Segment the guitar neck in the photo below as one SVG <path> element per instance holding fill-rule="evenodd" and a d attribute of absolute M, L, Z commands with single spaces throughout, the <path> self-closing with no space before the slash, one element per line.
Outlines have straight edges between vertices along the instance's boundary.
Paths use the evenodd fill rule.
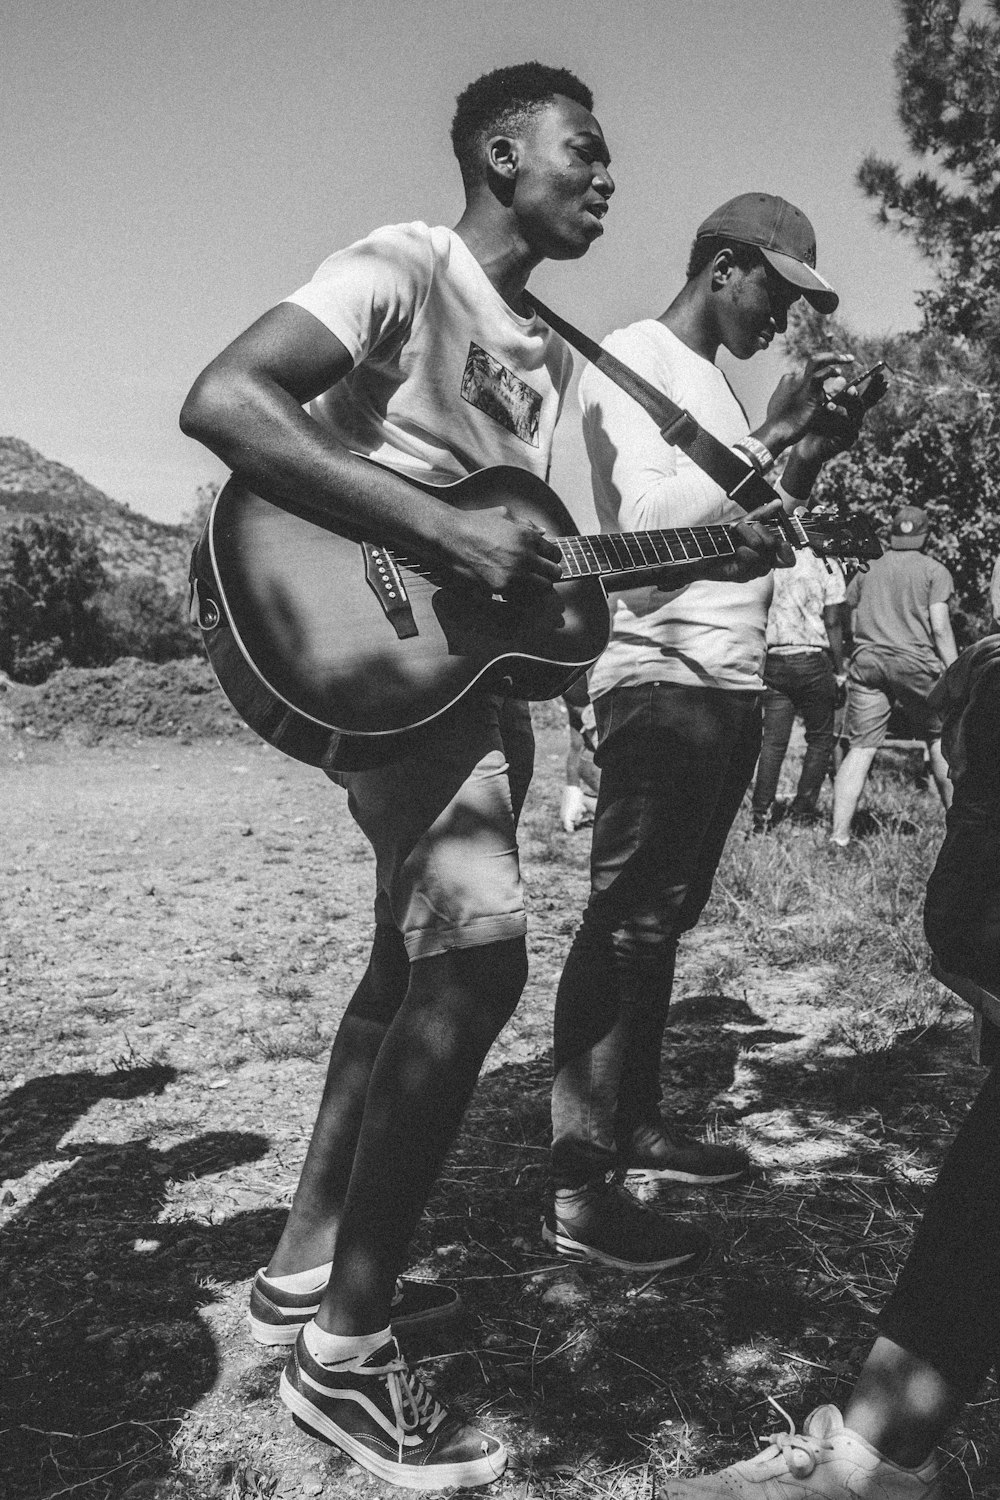
<path fill-rule="evenodd" d="M 736 548 L 728 527 L 723 524 L 690 528 L 623 533 L 606 533 L 556 538 L 561 551 L 564 577 L 604 576 L 622 576 L 669 565 L 734 555 Z"/>

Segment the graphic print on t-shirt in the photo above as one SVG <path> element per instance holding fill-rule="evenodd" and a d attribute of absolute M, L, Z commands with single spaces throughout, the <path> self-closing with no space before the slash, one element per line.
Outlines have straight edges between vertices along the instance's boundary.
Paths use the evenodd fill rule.
<path fill-rule="evenodd" d="M 479 409 L 523 442 L 534 447 L 539 447 L 539 423 L 543 397 L 482 347 L 471 340 L 461 387 L 462 398 Z"/>

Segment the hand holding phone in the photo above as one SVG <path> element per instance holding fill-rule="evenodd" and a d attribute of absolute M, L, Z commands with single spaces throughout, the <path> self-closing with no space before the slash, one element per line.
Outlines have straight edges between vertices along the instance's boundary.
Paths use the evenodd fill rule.
<path fill-rule="evenodd" d="M 885 376 L 885 361 L 880 360 L 863 372 L 848 378 L 845 385 L 838 390 L 828 394 L 826 404 L 831 409 L 840 404 L 841 397 L 861 402 L 862 411 L 867 411 L 886 394 L 888 386 Z"/>

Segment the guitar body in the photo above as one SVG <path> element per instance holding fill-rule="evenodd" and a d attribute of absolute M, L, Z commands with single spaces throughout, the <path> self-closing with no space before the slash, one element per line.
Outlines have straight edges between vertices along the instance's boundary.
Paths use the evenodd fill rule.
<path fill-rule="evenodd" d="M 595 661 L 609 639 L 609 616 L 604 586 L 596 576 L 565 580 L 538 602 L 515 604 L 488 596 L 483 590 L 395 560 L 410 608 L 404 619 L 388 610 L 369 580 L 371 568 L 363 545 L 269 502 L 230 479 L 219 495 L 192 562 L 192 585 L 205 644 L 223 690 L 247 724 L 264 739 L 294 757 L 329 770 L 360 768 L 400 757 L 437 718 L 471 689 L 499 691 L 526 698 L 555 697 Z M 555 536 L 576 535 L 573 520 L 551 488 L 528 472 L 507 467 L 483 470 L 444 488 L 447 502 L 467 511 L 505 505 L 511 513 Z M 442 486 L 417 485 L 438 495 Z"/>

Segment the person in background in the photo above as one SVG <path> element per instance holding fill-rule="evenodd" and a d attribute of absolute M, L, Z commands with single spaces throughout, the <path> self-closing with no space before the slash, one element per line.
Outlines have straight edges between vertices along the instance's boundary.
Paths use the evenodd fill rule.
<path fill-rule="evenodd" d="M 853 819 L 879 746 L 884 742 L 893 705 L 898 703 L 927 745 L 931 772 L 945 808 L 951 798 L 947 767 L 941 752 L 941 721 L 927 698 L 942 672 L 958 656 L 947 604 L 954 591 L 951 575 L 943 565 L 924 553 L 928 535 L 928 514 L 918 507 L 902 506 L 893 517 L 888 550 L 850 583 L 846 597 L 852 613 L 853 652 L 848 667 L 848 699 L 844 730 L 849 746 L 835 778 L 832 846 L 844 848 L 850 844 Z"/>
<path fill-rule="evenodd" d="M 767 652 L 763 674 L 764 686 L 762 747 L 752 799 L 752 828 L 760 834 L 777 821 L 775 799 L 780 774 L 796 713 L 804 720 L 806 748 L 795 796 L 786 814 L 792 823 L 807 824 L 816 821 L 818 799 L 832 758 L 837 701 L 845 683 L 841 611 L 846 595 L 844 576 L 836 561 L 826 563 L 807 548 L 797 552 L 794 568 L 774 572 L 774 590 L 767 620 Z"/>
<path fill-rule="evenodd" d="M 1000 1358 L 1000 1030 L 1000 785 L 1000 634 L 992 633 L 963 652 L 932 691 L 933 706 L 943 719 L 943 743 L 954 791 L 944 842 L 928 884 L 923 924 L 942 979 L 979 1009 L 992 1069 L 947 1154 L 909 1254 L 879 1322 L 879 1332 L 843 1413 L 827 1404 L 808 1415 L 802 1433 L 779 1433 L 756 1455 L 711 1476 L 666 1480 L 667 1500 L 940 1500 L 944 1493 L 934 1449 Z M 992 592 L 994 616 L 1000 615 L 1000 595 Z"/>
<path fill-rule="evenodd" d="M 565 832 L 571 833 L 588 822 L 592 822 L 599 788 L 600 774 L 593 760 L 596 734 L 593 710 L 587 691 L 586 677 L 582 676 L 562 695 L 568 717 L 568 742 L 565 771 L 565 780 L 561 798 L 560 819 Z"/>

